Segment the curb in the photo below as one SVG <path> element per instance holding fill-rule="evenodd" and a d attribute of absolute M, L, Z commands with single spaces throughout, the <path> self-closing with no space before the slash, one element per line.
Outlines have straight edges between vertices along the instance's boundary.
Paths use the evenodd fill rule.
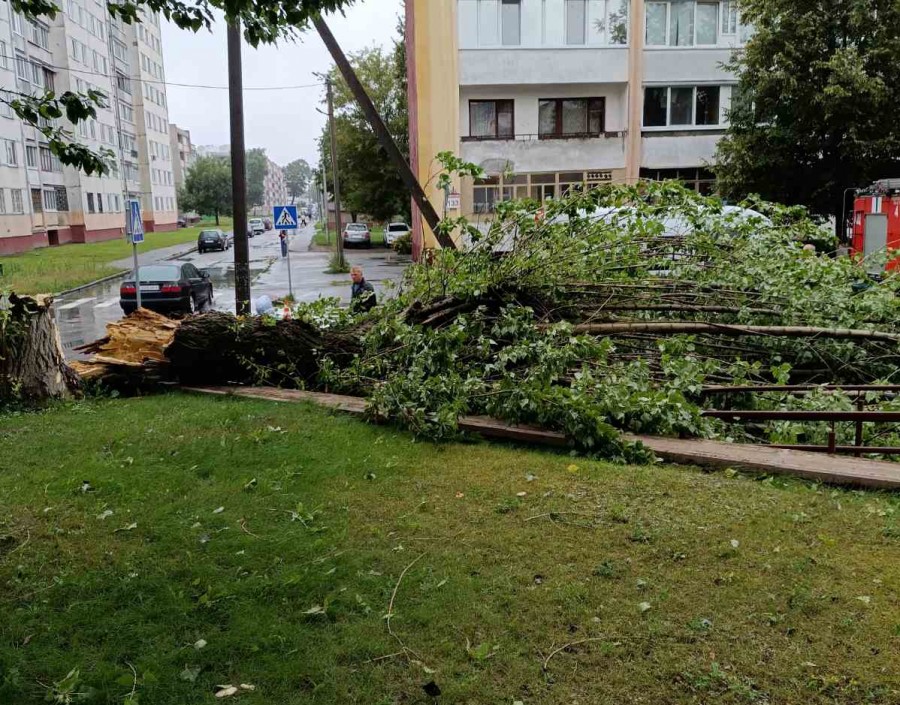
<path fill-rule="evenodd" d="M 91 287 L 119 278 L 126 275 L 133 270 L 127 269 L 90 282 L 52 295 L 56 298 L 79 292 Z M 195 246 L 189 249 L 163 259 L 165 261 L 173 260 L 195 252 L 199 249 Z"/>

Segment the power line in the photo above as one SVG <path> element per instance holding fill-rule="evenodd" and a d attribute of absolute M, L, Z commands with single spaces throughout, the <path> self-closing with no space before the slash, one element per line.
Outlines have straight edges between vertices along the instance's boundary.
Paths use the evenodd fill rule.
<path fill-rule="evenodd" d="M 195 88 L 213 90 L 228 90 L 229 86 L 222 86 L 173 82 L 144 78 L 134 79 L 126 74 L 126 78 L 142 83 L 161 85 L 169 87 L 176 87 Z M 109 79 L 110 75 L 106 73 L 44 63 L 40 61 L 34 61 L 29 57 L 25 57 L 25 60 L 46 68 L 89 76 L 98 76 Z M 324 82 L 319 82 L 310 84 L 279 86 L 244 87 L 243 91 L 280 91 L 305 89 L 325 86 Z M 0 54 L 0 58 L 9 61 L 19 61 L 22 57 Z"/>

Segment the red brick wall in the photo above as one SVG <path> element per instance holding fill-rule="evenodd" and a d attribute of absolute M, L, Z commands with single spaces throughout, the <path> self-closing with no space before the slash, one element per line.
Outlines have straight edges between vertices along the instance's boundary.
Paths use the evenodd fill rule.
<path fill-rule="evenodd" d="M 48 246 L 48 239 L 46 233 L 37 233 L 30 235 L 4 238 L 0 238 L 0 255 L 5 255 L 16 254 L 29 251 L 34 249 Z"/>

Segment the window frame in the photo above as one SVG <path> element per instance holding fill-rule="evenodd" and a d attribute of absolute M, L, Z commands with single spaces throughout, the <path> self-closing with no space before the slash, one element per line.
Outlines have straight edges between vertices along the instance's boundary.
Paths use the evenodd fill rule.
<path fill-rule="evenodd" d="M 570 47 L 587 47 L 589 34 L 588 32 L 589 10 L 588 0 L 565 0 L 564 17 L 564 29 L 565 33 L 564 42 L 565 46 Z M 581 42 L 571 42 L 569 33 L 570 27 L 569 14 L 572 1 L 581 3 L 582 9 L 581 36 Z"/>
<path fill-rule="evenodd" d="M 553 133 L 545 134 L 541 133 L 540 119 L 538 123 L 538 136 L 539 140 L 556 139 L 592 139 L 604 137 L 606 129 L 606 96 L 601 96 L 588 97 L 546 98 L 538 98 L 538 108 L 539 114 L 542 105 L 546 103 L 555 103 L 555 128 Z M 585 105 L 588 131 L 583 133 L 564 133 L 563 128 L 564 119 L 563 114 L 563 103 L 572 101 L 584 101 Z M 599 102 L 601 114 L 600 127 L 598 133 L 590 132 L 590 122 L 592 106 Z"/>
<path fill-rule="evenodd" d="M 465 140 L 476 141 L 488 141 L 515 140 L 515 99 L 469 99 L 469 135 Z M 490 103 L 494 104 L 495 124 L 494 136 L 480 136 L 472 134 L 472 112 L 474 104 L 479 104 L 482 103 Z M 500 104 L 507 104 L 509 108 L 511 119 L 511 132 L 507 135 L 500 133 Z"/>
<path fill-rule="evenodd" d="M 672 11 L 673 0 L 649 0 L 645 3 L 644 18 L 644 33 L 645 47 L 649 49 L 663 49 L 667 48 L 684 49 L 718 47 L 722 36 L 730 36 L 721 31 L 724 14 L 722 1 L 717 2 L 713 0 L 690 0 L 693 10 L 691 40 L 691 44 L 672 44 L 672 22 L 673 18 Z M 716 7 L 717 17 L 715 25 L 716 36 L 714 43 L 699 43 L 698 38 L 698 9 L 700 5 L 710 5 Z M 648 31 L 649 27 L 648 12 L 651 5 L 655 6 L 660 5 L 665 7 L 665 43 L 649 43 Z M 738 18 L 738 28 L 741 22 Z"/>
<path fill-rule="evenodd" d="M 642 131 L 678 131 L 693 130 L 697 131 L 712 130 L 723 130 L 726 126 L 727 115 L 723 116 L 722 89 L 727 86 L 721 84 L 676 84 L 672 85 L 644 85 L 644 109 L 642 117 Z M 708 90 L 713 89 L 718 91 L 717 123 L 697 124 L 697 107 L 698 91 L 702 89 Z M 666 90 L 666 120 L 665 125 L 646 125 L 647 92 L 651 90 L 662 90 Z M 687 89 L 691 89 L 691 123 L 672 124 L 672 89 Z"/>
<path fill-rule="evenodd" d="M 514 47 L 522 45 L 522 0 L 500 0 L 499 5 L 499 32 L 500 46 L 507 47 Z M 507 43 L 506 38 L 506 23 L 505 21 L 506 13 L 503 6 L 515 6 L 517 9 L 516 17 L 517 21 L 516 32 L 516 41 Z"/>
<path fill-rule="evenodd" d="M 44 212 L 59 212 L 58 203 L 58 193 L 56 187 L 52 188 L 46 188 L 42 189 L 42 203 Z"/>

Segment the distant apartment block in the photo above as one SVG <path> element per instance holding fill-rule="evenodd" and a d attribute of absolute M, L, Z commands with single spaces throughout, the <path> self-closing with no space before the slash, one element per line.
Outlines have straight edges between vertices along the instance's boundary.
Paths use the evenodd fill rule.
<path fill-rule="evenodd" d="M 30 93 L 99 90 L 106 94 L 108 107 L 97 109 L 97 118 L 69 127 L 80 142 L 95 150 L 106 148 L 113 152 L 109 174 L 89 176 L 58 163 L 39 131 L 19 120 L 6 105 L 0 106 L 0 253 L 10 253 L 71 242 L 90 242 L 123 236 L 126 199 L 140 199 L 146 231 L 176 229 L 177 207 L 158 15 L 144 15 L 142 24 L 126 25 L 109 17 L 105 4 L 92 0 L 66 0 L 55 20 L 30 20 L 14 12 L 8 0 L 0 3 L 0 89 L 12 93 Z"/>
<path fill-rule="evenodd" d="M 279 205 L 284 205 L 289 203 L 288 196 L 288 192 L 282 167 L 279 166 L 270 160 L 268 160 L 268 166 L 264 184 L 264 204 L 263 208 L 268 212 L 272 212 L 273 207 Z"/>
<path fill-rule="evenodd" d="M 169 127 L 170 133 L 170 152 L 172 156 L 173 172 L 176 189 L 181 188 L 184 184 L 184 180 L 186 172 L 194 162 L 195 156 L 191 140 L 191 136 L 189 131 L 178 127 L 172 123 Z"/>
<path fill-rule="evenodd" d="M 723 66 L 748 39 L 752 29 L 742 22 L 737 1 L 725 0 L 413 0 L 407 3 L 407 44 L 409 60 L 412 159 L 423 184 L 434 170 L 433 156 L 446 149 L 484 167 L 486 179 L 458 183 L 460 212 L 467 215 L 489 215 L 499 201 L 525 197 L 543 200 L 565 195 L 572 187 L 674 177 L 703 192 L 713 187 L 709 168 L 726 127 L 728 110 L 738 97 L 735 78 Z M 424 247 L 435 243 L 417 222 L 417 236 Z M 440 213 L 444 196 L 430 194 Z"/>

